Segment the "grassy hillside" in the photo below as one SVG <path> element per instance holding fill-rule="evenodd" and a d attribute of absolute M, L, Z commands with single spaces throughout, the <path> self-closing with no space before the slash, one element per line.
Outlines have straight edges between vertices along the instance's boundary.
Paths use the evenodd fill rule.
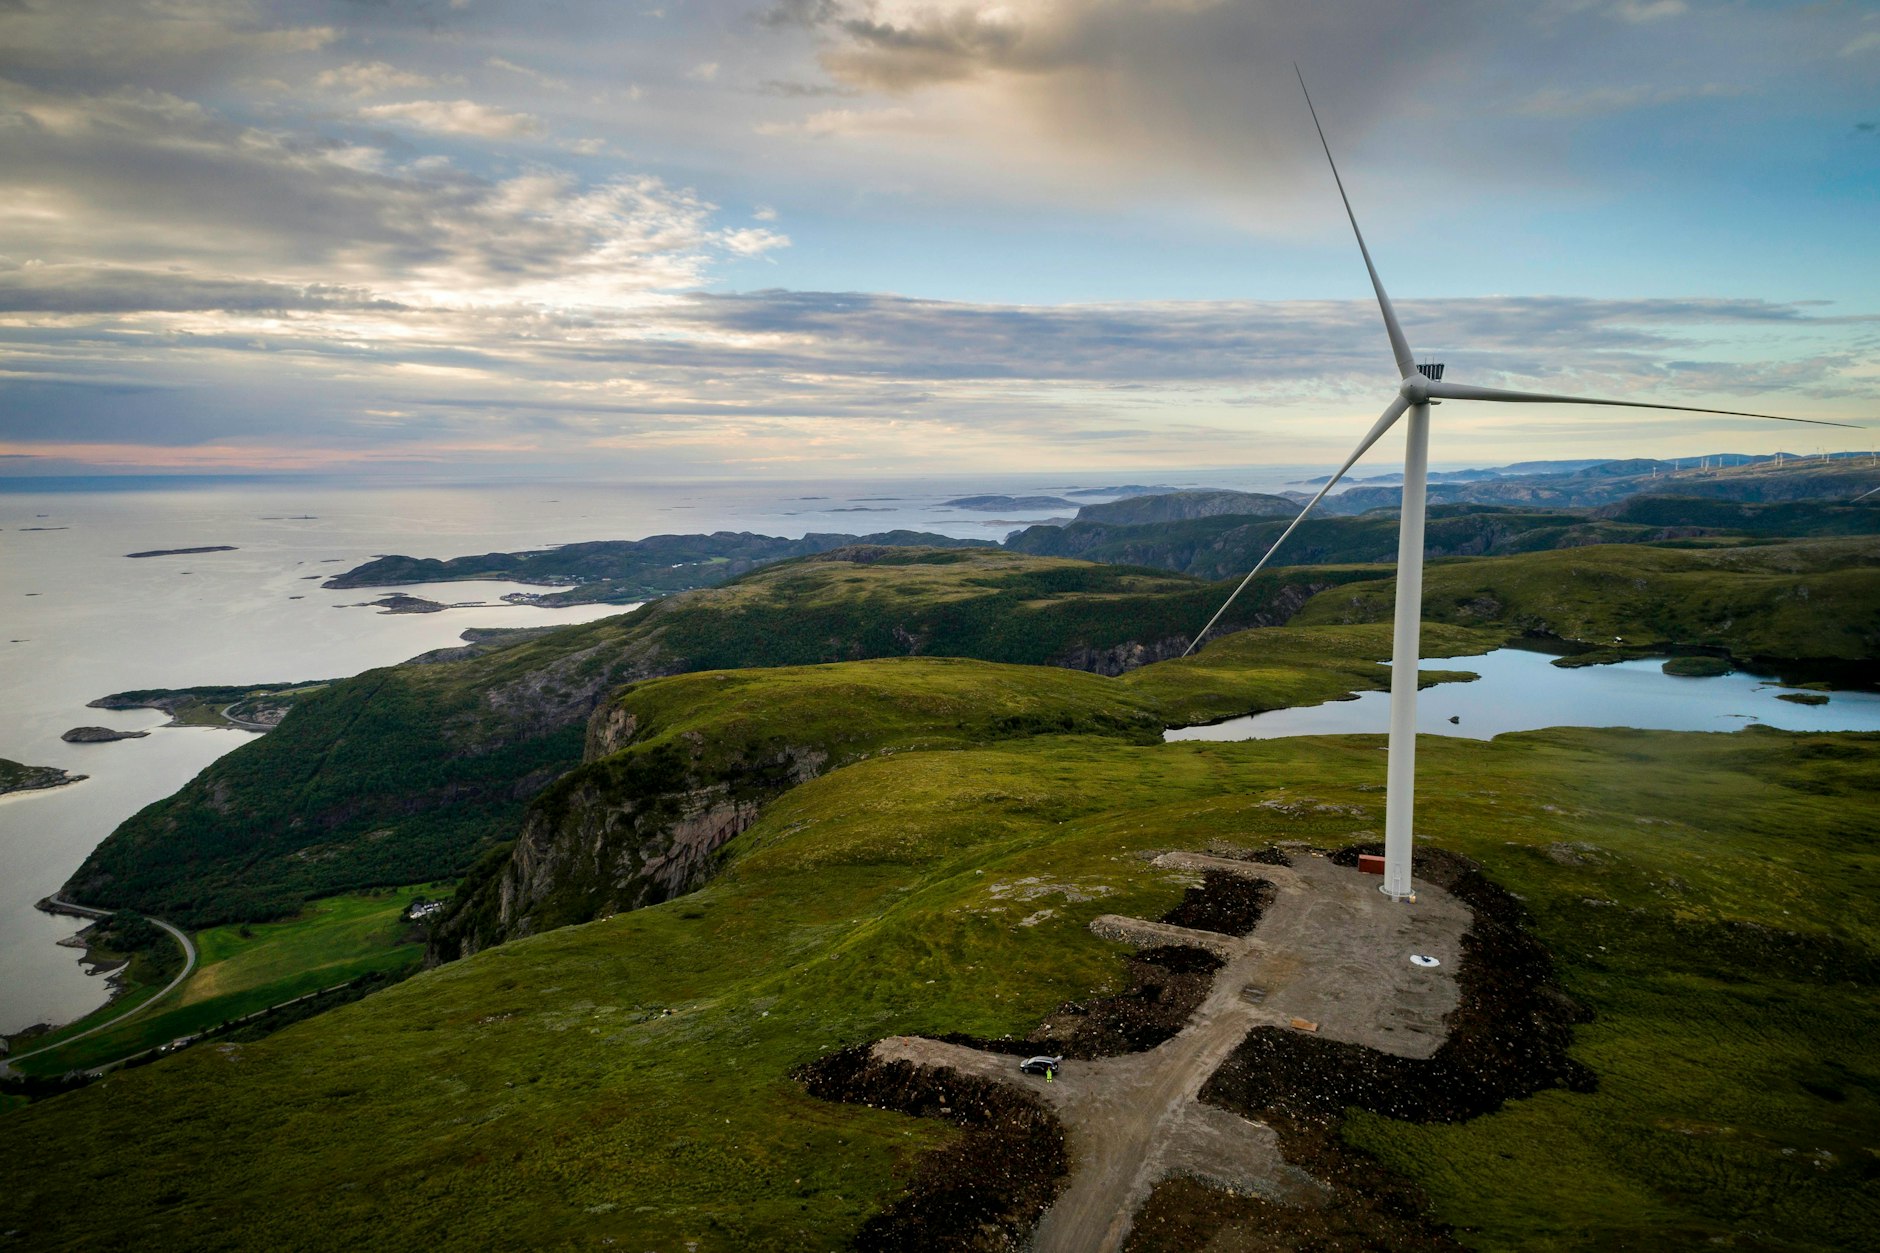
<path fill-rule="evenodd" d="M 796 665 L 914 653 L 1119 670 L 1181 647 L 1220 602 L 1220 589 L 1179 576 L 982 551 L 862 548 L 767 568 L 721 589 L 677 596 L 622 616 L 533 637 L 478 657 L 373 670 L 305 696 L 276 731 L 218 760 L 180 791 L 129 819 L 88 858 L 66 888 L 81 903 L 142 909 L 190 925 L 290 916 L 306 899 L 369 887 L 456 876 L 520 830 L 528 799 L 580 761 L 584 721 L 606 693 L 624 683 L 664 674 L 723 667 Z M 1366 571 L 1283 573 L 1262 582 L 1236 608 L 1231 625 L 1282 620 L 1318 589 Z"/>
<path fill-rule="evenodd" d="M 1735 548 L 1678 550 L 1641 546 L 1607 546 L 1474 561 L 1435 563 L 1426 568 L 1423 614 L 1426 621 L 1502 628 L 1606 645 L 1618 637 L 1632 650 L 1681 644 L 1722 649 L 1741 659 L 1795 659 L 1840 662 L 1870 670 L 1880 651 L 1880 539 L 1813 540 Z M 1394 602 L 1394 582 L 1380 580 L 1343 587 L 1317 597 L 1298 618 L 1300 624 L 1387 621 Z"/>
<path fill-rule="evenodd" d="M 1368 626 L 1296 632 L 1281 628 L 1235 634 L 1191 661 L 1145 667 L 1117 679 L 1067 669 L 934 659 L 898 659 L 830 666 L 705 672 L 633 685 L 613 697 L 591 726 L 586 763 L 554 782 L 533 804 L 511 856 L 488 859 L 471 872 L 432 937 L 432 958 L 444 961 L 512 938 L 651 904 L 696 887 L 711 875 L 718 849 L 789 788 L 872 755 L 916 750 L 957 749 L 1044 735 L 1089 734 L 1140 744 L 1158 742 L 1162 729 L 1387 686 L 1388 631 Z M 1431 644 L 1451 656 L 1486 650 L 1499 641 L 1490 633 L 1435 626 Z"/>
<path fill-rule="evenodd" d="M 947 1125 L 807 1098 L 789 1073 L 822 1053 L 897 1032 L 1023 1033 L 1062 1002 L 1120 986 L 1125 954 L 1085 929 L 1101 911 L 1154 916 L 1180 899 L 1186 883 L 1135 855 L 1148 850 L 1299 838 L 1333 846 L 1377 835 L 1384 761 L 1374 737 L 1168 746 L 1115 735 L 1064 734 L 871 757 L 791 789 L 727 849 L 724 871 L 698 894 L 492 949 L 255 1044 L 204 1047 L 0 1119 L 0 1151 L 10 1163 L 0 1222 L 46 1248 L 165 1243 L 234 1248 L 457 1244 L 493 1247 L 834 1248 L 899 1191 L 918 1152 L 953 1139 Z M 1550 1092 L 1469 1124 L 1427 1128 L 1359 1118 L 1348 1133 L 1421 1184 L 1439 1213 L 1481 1248 L 1693 1247 L 1743 1231 L 1795 1250 L 1853 1247 L 1872 1226 L 1869 1155 L 1880 1120 L 1880 1073 L 1867 1060 L 1880 934 L 1870 830 L 1880 815 L 1880 737 L 1574 731 L 1424 743 L 1421 798 L 1425 838 L 1470 855 L 1524 899 L 1571 992 L 1595 1012 L 1573 1050 L 1601 1078 L 1593 1095 Z M 1206 655 L 1109 682 L 1119 719 L 1156 688 L 1199 691 L 1235 664 Z M 838 667 L 876 694 L 903 668 L 930 694 L 923 718 L 944 715 L 927 666 Z M 1278 682 L 1316 682 L 1277 656 L 1264 661 Z M 1311 656 L 1313 632 L 1288 632 L 1295 662 Z M 687 717 L 671 685 L 673 730 Z"/>

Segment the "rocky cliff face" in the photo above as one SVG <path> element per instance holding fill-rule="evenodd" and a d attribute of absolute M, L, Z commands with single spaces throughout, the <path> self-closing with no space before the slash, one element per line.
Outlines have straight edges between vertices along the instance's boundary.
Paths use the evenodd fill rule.
<path fill-rule="evenodd" d="M 636 742 L 641 720 L 615 702 L 598 709 L 589 724 L 586 762 L 547 790 L 532 808 L 509 856 L 471 876 L 448 915 L 433 929 L 429 960 L 447 961 L 506 940 L 658 903 L 697 888 L 708 878 L 717 850 L 752 824 L 768 800 L 824 771 L 830 756 L 817 748 L 766 743 L 724 748 L 693 732 L 644 749 Z"/>

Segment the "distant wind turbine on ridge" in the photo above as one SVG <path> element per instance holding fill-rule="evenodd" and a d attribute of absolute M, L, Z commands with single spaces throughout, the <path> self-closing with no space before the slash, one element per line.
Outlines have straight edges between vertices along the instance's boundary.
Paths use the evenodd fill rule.
<path fill-rule="evenodd" d="M 1429 406 L 1443 400 L 1602 405 L 1750 417 L 1826 426 L 1849 426 L 1853 424 L 1676 405 L 1487 388 L 1444 380 L 1442 364 L 1417 364 L 1372 261 L 1300 70 L 1294 66 L 1373 287 L 1400 379 L 1396 396 L 1339 469 L 1328 479 L 1204 627 L 1183 655 L 1193 651 L 1289 536 L 1352 467 L 1396 423 L 1408 414 L 1396 578 L 1400 594 L 1395 597 L 1387 773 L 1384 893 L 1398 900 L 1411 899 L 1416 717 L 1426 500 Z"/>

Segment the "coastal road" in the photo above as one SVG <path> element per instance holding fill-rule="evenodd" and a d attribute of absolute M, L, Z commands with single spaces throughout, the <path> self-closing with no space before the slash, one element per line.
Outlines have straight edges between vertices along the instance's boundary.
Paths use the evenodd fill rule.
<path fill-rule="evenodd" d="M 23 1061 L 49 1052 L 117 1025 L 141 1013 L 165 998 L 184 982 L 196 967 L 198 955 L 195 945 L 185 932 L 166 921 L 146 915 L 147 920 L 170 934 L 184 950 L 185 966 L 166 986 L 152 997 L 120 1015 L 77 1034 L 61 1039 L 55 1044 L 0 1060 L 0 1073 L 5 1073 L 11 1063 Z M 75 905 L 55 897 L 47 897 L 44 903 L 50 912 L 73 916 L 100 919 L 110 916 L 110 912 Z"/>
<path fill-rule="evenodd" d="M 222 707 L 218 715 L 231 727 L 249 732 L 264 733 L 274 729 L 275 724 L 266 724 L 238 718 L 231 711 L 242 701 L 237 701 Z"/>

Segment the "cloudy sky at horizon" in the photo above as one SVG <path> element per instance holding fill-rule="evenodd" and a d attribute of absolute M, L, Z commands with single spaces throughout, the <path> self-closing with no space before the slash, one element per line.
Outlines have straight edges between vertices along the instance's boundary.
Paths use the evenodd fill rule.
<path fill-rule="evenodd" d="M 1377 260 L 1416 348 L 1468 381 L 1880 423 L 1880 4 L 1685 0 L 1330 0 L 1309 6 L 1270 0 L 751 0 L 525 4 L 502 0 L 0 0 L 0 475 L 168 470 L 797 478 L 930 471 L 1139 469 L 1339 461 L 1389 397 L 1395 371 L 1291 67 L 1303 65 Z M 1448 405 L 1431 452 L 1441 462 L 1867 446 L 1875 436 L 1744 420 Z"/>

